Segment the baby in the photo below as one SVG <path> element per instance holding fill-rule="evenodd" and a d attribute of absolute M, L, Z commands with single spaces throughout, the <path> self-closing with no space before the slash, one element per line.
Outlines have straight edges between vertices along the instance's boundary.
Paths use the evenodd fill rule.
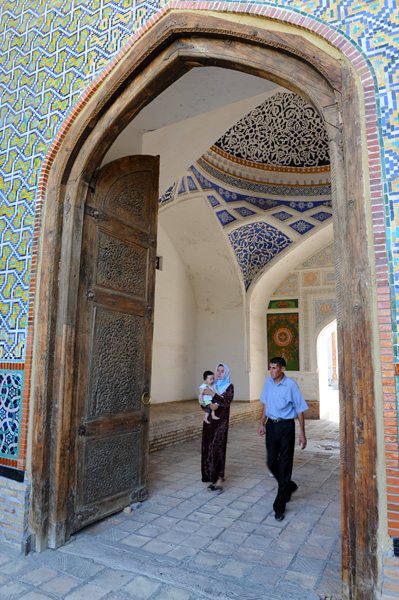
<path fill-rule="evenodd" d="M 215 411 L 211 409 L 209 405 L 213 403 L 213 397 L 210 395 L 205 393 L 205 390 L 210 389 L 217 393 L 217 391 L 213 384 L 214 384 L 215 378 L 214 373 L 210 371 L 205 371 L 203 375 L 203 382 L 199 388 L 199 400 L 200 404 L 204 407 L 205 413 L 203 421 L 209 425 L 209 413 L 212 419 L 219 420 L 220 418 L 215 415 Z"/>

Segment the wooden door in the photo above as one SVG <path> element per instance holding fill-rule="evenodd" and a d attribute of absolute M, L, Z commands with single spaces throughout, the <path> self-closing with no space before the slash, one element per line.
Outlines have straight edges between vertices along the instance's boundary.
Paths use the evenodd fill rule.
<path fill-rule="evenodd" d="M 66 532 L 67 536 L 88 524 L 125 507 L 133 501 L 144 499 L 147 494 L 147 472 L 150 386 L 156 249 L 159 157 L 137 156 L 123 158 L 107 165 L 101 169 L 88 194 L 85 206 L 79 286 L 75 364 L 73 419 L 74 428 L 71 433 L 75 438 L 70 464 L 68 514 Z"/>

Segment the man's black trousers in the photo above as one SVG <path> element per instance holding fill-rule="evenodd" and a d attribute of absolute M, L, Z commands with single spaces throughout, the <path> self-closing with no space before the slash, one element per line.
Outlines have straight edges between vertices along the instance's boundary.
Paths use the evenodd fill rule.
<path fill-rule="evenodd" d="M 295 442 L 295 419 L 290 419 L 274 422 L 268 419 L 266 425 L 266 439 L 267 461 L 268 467 L 278 482 L 278 492 L 273 505 L 275 513 L 285 513 L 286 503 L 289 500 L 294 487 L 296 490 L 296 485 L 291 483 Z"/>

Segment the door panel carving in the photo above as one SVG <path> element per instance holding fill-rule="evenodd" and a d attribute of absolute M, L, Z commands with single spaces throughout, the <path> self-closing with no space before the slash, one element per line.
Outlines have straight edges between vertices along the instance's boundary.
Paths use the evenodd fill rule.
<path fill-rule="evenodd" d="M 152 334 L 158 193 L 158 158 L 138 156 L 120 159 L 105 166 L 99 173 L 94 189 L 89 191 L 84 212 L 83 233 L 79 283 L 74 385 L 73 418 L 75 440 L 71 454 L 68 508 L 66 536 L 94 521 L 123 508 L 136 499 L 144 499 L 147 493 L 146 483 L 148 450 L 148 409 L 141 401 L 142 394 L 150 390 Z"/>
<path fill-rule="evenodd" d="M 146 286 L 146 280 L 148 261 L 148 252 L 139 246 L 133 244 L 129 244 L 113 236 L 100 232 L 97 272 L 97 284 L 106 287 L 137 296 L 145 298 Z"/>
<path fill-rule="evenodd" d="M 99 308 L 93 308 L 93 327 L 91 360 L 89 366 L 89 382 L 87 396 L 89 402 L 88 413 L 91 418 L 107 414 L 114 414 L 139 409 L 144 365 L 141 359 L 144 355 L 145 343 L 143 338 L 144 330 L 144 317 L 129 314 L 115 313 Z"/>

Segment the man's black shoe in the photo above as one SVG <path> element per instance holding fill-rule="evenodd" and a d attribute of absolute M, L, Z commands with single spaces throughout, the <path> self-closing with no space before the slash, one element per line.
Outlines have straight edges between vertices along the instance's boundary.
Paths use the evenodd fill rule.
<path fill-rule="evenodd" d="M 275 519 L 278 521 L 282 521 L 284 518 L 284 514 L 282 513 L 277 513 L 276 511 L 275 515 Z"/>

